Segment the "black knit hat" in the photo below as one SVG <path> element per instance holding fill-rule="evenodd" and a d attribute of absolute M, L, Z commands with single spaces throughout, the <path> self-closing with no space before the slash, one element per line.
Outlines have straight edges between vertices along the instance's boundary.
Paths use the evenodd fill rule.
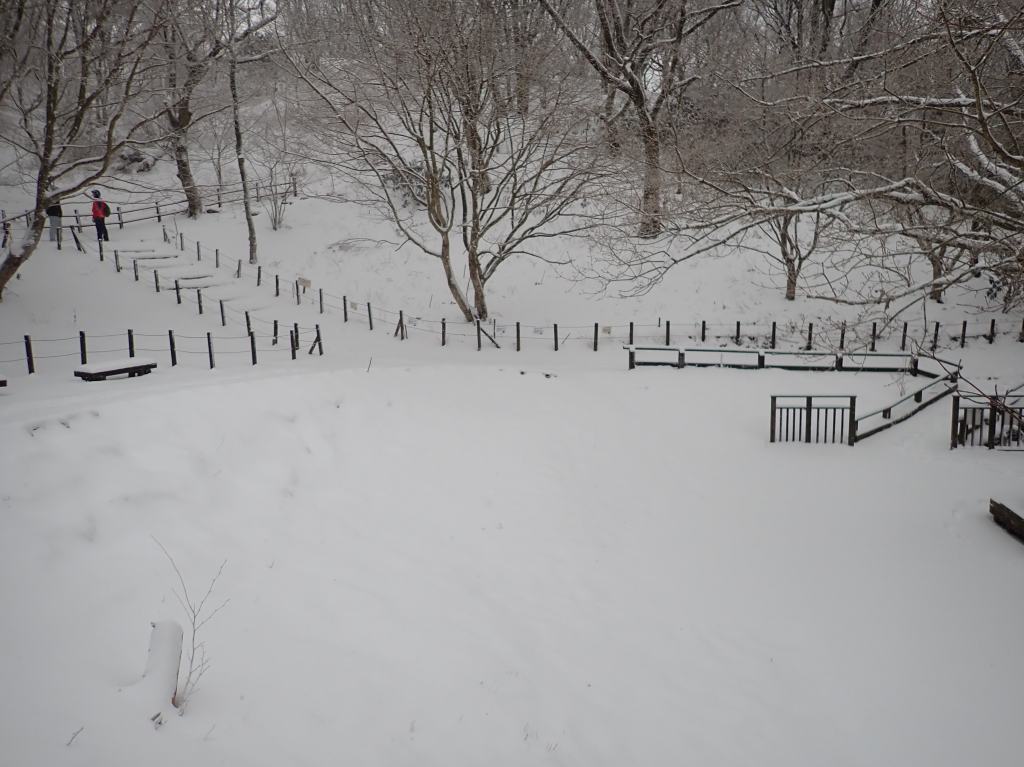
<path fill-rule="evenodd" d="M 101 192 L 98 190 L 93 190 L 92 192 L 92 196 L 97 199 L 101 197 Z"/>

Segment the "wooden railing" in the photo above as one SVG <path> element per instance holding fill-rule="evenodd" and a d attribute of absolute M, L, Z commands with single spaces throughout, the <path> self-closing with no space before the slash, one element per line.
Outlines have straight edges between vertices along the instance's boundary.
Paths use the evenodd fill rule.
<path fill-rule="evenodd" d="M 856 422 L 856 396 L 848 395 L 771 395 L 771 427 L 770 442 L 795 442 L 845 444 L 853 445 L 857 440 Z"/>
<path fill-rule="evenodd" d="M 1024 446 L 1024 395 L 979 395 L 960 392 L 953 398 L 950 443 L 950 448 L 973 446 L 982 446 L 992 449 L 999 447 L 1020 448 Z"/>

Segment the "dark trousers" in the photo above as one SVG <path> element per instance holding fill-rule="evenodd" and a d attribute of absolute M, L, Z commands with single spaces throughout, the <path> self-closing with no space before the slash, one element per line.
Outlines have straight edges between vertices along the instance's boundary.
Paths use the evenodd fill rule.
<path fill-rule="evenodd" d="M 109 237 L 104 218 L 93 218 L 96 229 L 98 240 L 109 241 Z"/>

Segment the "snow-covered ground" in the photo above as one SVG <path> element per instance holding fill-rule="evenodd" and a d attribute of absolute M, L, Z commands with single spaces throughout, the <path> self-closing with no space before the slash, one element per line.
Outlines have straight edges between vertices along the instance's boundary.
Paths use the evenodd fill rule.
<path fill-rule="evenodd" d="M 1024 660 L 1011 649 L 1024 632 L 1024 550 L 987 517 L 989 496 L 1024 508 L 1020 453 L 948 448 L 948 400 L 857 446 L 768 445 L 768 398 L 770 394 L 853 393 L 870 409 L 895 399 L 907 382 L 889 374 L 650 369 L 627 372 L 618 329 L 593 353 L 581 333 L 556 354 L 541 334 L 521 352 L 475 347 L 475 336 L 444 347 L 423 322 L 404 343 L 392 337 L 394 316 L 381 313 L 375 331 L 309 299 L 318 289 L 434 320 L 447 315 L 434 265 L 384 251 L 330 248 L 359 234 L 381 240 L 380 224 L 348 213 L 333 220 L 321 200 L 299 200 L 290 211 L 292 229 L 260 235 L 265 274 L 303 275 L 314 284 L 299 306 L 225 267 L 202 278 L 191 256 L 163 266 L 164 291 L 96 256 L 43 246 L 0 304 L 0 370 L 11 382 L 0 394 L 0 675 L 0 765 L 325 765 L 624 765 L 1018 765 Z M 500 320 L 585 325 L 671 318 L 674 329 L 702 318 L 722 324 L 820 316 L 752 286 L 742 261 L 722 258 L 632 303 L 591 298 L 537 264 L 515 266 L 495 293 Z M 199 632 L 211 665 L 184 713 L 155 730 L 135 688 L 145 667 L 151 620 L 185 620 L 164 546 L 194 594 L 202 594 L 224 561 L 210 604 L 228 603 Z M 1024 348 L 1008 335 L 949 349 L 979 385 L 1002 388 L 1024 378 Z M 87 384 L 72 378 L 80 328 L 88 331 L 90 360 L 123 355 L 129 326 L 141 351 L 161 365 L 147 377 Z M 235 260 L 245 251 L 238 214 L 228 210 L 179 227 L 189 239 Z M 112 232 L 114 248 L 174 255 L 152 224 Z M 272 319 L 302 327 L 304 344 L 297 360 L 268 337 Z M 166 280 L 176 275 L 204 279 L 205 314 L 190 295 L 179 306 Z M 261 361 L 252 368 L 242 318 L 248 310 L 255 326 Z M 33 336 L 39 372 L 29 377 L 20 358 L 25 334 Z M 179 367 L 168 365 L 165 331 L 174 329 L 183 348 Z M 313 325 L 322 326 L 325 356 L 306 354 Z M 216 336 L 217 369 L 207 370 L 205 333 Z M 228 327 L 220 327 L 218 300 L 230 306 Z"/>

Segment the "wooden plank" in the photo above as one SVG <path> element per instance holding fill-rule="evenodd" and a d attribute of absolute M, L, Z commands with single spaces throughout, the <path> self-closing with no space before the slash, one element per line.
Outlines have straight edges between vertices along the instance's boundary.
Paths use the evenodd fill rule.
<path fill-rule="evenodd" d="M 1008 507 L 990 498 L 990 512 L 995 522 L 1024 544 L 1024 518 L 1017 514 Z"/>

